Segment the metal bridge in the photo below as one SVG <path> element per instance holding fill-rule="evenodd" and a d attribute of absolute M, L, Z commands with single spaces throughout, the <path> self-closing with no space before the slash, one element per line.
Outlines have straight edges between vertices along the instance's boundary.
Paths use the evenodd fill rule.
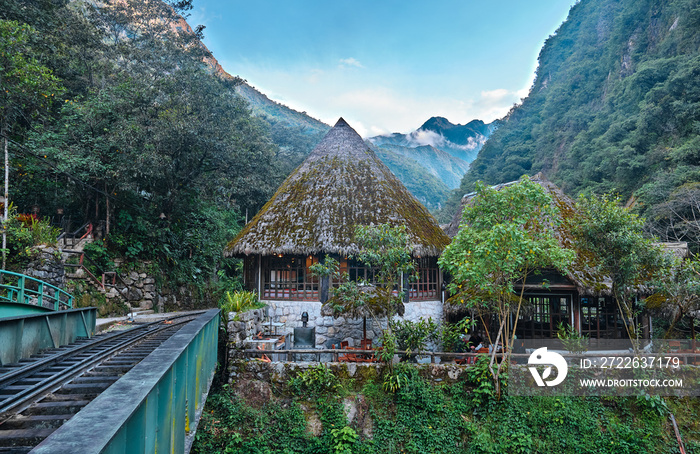
<path fill-rule="evenodd" d="M 73 296 L 58 287 L 29 276 L 0 269 L 0 314 L 0 318 L 29 314 L 42 313 L 73 308 Z"/>
<path fill-rule="evenodd" d="M 85 308 L 43 313 L 0 319 L 0 453 L 121 453 L 188 452 L 216 367 L 220 316 L 218 309 L 179 316 L 163 321 L 139 325 L 127 330 L 95 335 L 95 308 Z M 56 301 L 66 301 L 59 295 Z"/>

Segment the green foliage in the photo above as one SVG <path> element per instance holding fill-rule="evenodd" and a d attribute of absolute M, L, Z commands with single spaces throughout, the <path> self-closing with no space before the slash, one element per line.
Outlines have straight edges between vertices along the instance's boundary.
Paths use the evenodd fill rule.
<path fill-rule="evenodd" d="M 588 350 L 588 342 L 589 340 L 587 335 L 581 333 L 568 324 L 566 325 L 561 321 L 557 326 L 557 333 L 556 331 L 557 338 L 561 340 L 565 349 L 571 353 L 580 354 Z"/>
<path fill-rule="evenodd" d="M 645 237 L 643 230 L 644 220 L 621 206 L 619 198 L 610 197 L 580 196 L 575 207 L 579 215 L 578 221 L 573 227 L 573 234 L 578 245 L 591 254 L 598 269 L 612 280 L 612 291 L 627 329 L 630 338 L 635 339 L 641 334 L 634 320 L 644 307 L 637 303 L 636 296 L 640 289 L 650 284 L 658 272 L 668 266 L 669 257 L 652 240 Z"/>
<path fill-rule="evenodd" d="M 58 231 L 45 219 L 39 219 L 30 215 L 18 214 L 15 206 L 11 203 L 8 209 L 8 219 L 5 224 L 7 239 L 7 255 L 8 259 L 6 267 L 9 270 L 22 273 L 30 258 L 31 250 L 32 246 L 47 245 L 55 245 L 58 235 Z"/>
<path fill-rule="evenodd" d="M 237 291 L 233 293 L 226 291 L 224 300 L 220 305 L 221 311 L 232 312 L 242 312 L 257 307 L 260 303 L 257 293 L 250 291 Z"/>
<path fill-rule="evenodd" d="M 656 413 L 660 416 L 664 417 L 667 416 L 670 410 L 663 397 L 656 395 L 649 395 L 648 393 L 644 393 L 644 395 L 637 397 L 637 405 L 644 409 L 644 410 Z"/>
<path fill-rule="evenodd" d="M 410 377 L 408 370 L 404 367 L 398 366 L 394 368 L 387 368 L 387 372 L 386 372 L 382 386 L 385 392 L 395 393 L 404 386 L 408 384 Z"/>
<path fill-rule="evenodd" d="M 112 271 L 114 270 L 114 263 L 109 253 L 103 244 L 99 242 L 91 242 L 84 245 L 84 250 L 90 258 L 99 268 L 99 270 L 95 269 L 95 266 L 90 262 L 86 260 L 84 264 L 88 267 L 93 274 L 97 275 L 103 272 Z"/>
<path fill-rule="evenodd" d="M 657 292 L 645 299 L 645 307 L 662 316 L 670 322 L 663 337 L 669 338 L 673 336 L 676 325 L 686 317 L 690 323 L 690 338 L 696 338 L 695 323 L 697 312 L 700 308 L 700 257 L 696 256 L 688 259 L 673 258 L 670 266 L 661 270 L 654 278 L 653 287 Z"/>
<path fill-rule="evenodd" d="M 353 448 L 359 437 L 355 431 L 355 430 L 350 427 L 346 426 L 341 428 L 335 428 L 331 430 L 333 449 L 334 454 L 353 454 Z"/>
<path fill-rule="evenodd" d="M 442 351 L 449 352 L 465 351 L 466 345 L 462 337 L 469 332 L 476 324 L 476 320 L 465 317 L 458 322 L 453 324 L 445 322 L 442 325 L 439 332 L 439 337 L 442 344 Z"/>
<path fill-rule="evenodd" d="M 86 4 L 78 8 L 69 2 L 39 2 L 0 0 L 1 16 L 18 22 L 2 21 L 0 44 L 4 61 L 0 67 L 13 73 L 3 74 L 2 107 L 22 117 L 2 115 L 2 121 L 11 119 L 18 128 L 12 139 L 22 141 L 23 149 L 14 148 L 10 191 L 20 210 L 37 203 L 46 214 L 63 208 L 66 218 L 97 222 L 106 220 L 108 254 L 131 260 L 152 260 L 168 278 L 164 283 L 173 287 L 188 284 L 203 295 L 218 291 L 217 271 L 228 270 L 235 279 L 235 259 L 221 259 L 221 250 L 240 228 L 242 211 L 260 208 L 283 177 L 274 161 L 278 150 L 271 142 L 264 122 L 252 118 L 245 102 L 234 92 L 239 79 L 221 79 L 202 64 L 203 50 L 194 40 L 195 36 L 181 31 L 179 14 L 187 10 L 187 2 L 154 2 L 138 0 L 105 6 Z M 34 113 L 49 112 L 50 100 L 60 97 L 48 115 L 37 121 Z M 24 137 L 16 136 L 32 120 L 31 129 Z M 60 83 L 68 87 L 61 97 Z"/>
<path fill-rule="evenodd" d="M 332 371 L 323 364 L 310 367 L 289 380 L 287 385 L 292 392 L 296 395 L 311 397 L 327 394 L 335 394 L 343 390 L 342 385 L 339 379 L 334 375 Z"/>
<path fill-rule="evenodd" d="M 438 336 L 438 325 L 430 318 L 426 319 L 421 318 L 416 323 L 409 320 L 401 320 L 389 319 L 388 324 L 390 329 L 395 335 L 398 350 L 402 350 L 407 351 L 408 358 L 415 358 L 415 353 L 419 353 L 427 348 L 427 343 L 431 341 L 436 341 Z"/>
<path fill-rule="evenodd" d="M 0 92 L 0 131 L 5 136 L 17 131 L 16 126 L 27 125 L 27 120 L 34 118 L 42 112 L 46 113 L 49 109 L 52 102 L 62 94 L 63 89 L 58 78 L 53 75 L 50 69 L 43 65 L 34 56 L 32 41 L 37 40 L 37 31 L 29 25 L 17 22 L 0 19 L 0 78 L 2 85 Z"/>
<path fill-rule="evenodd" d="M 332 391 L 311 396 L 300 396 L 291 401 L 282 398 L 272 401 L 260 408 L 249 406 L 226 386 L 222 390 L 210 393 L 197 433 L 192 453 L 331 453 L 348 451 L 355 453 L 470 453 L 594 453 L 598 454 L 637 453 L 674 453 L 675 438 L 668 424 L 664 407 L 676 416 L 688 453 L 698 446 L 697 415 L 700 404 L 697 399 L 559 397 L 522 397 L 504 396 L 500 401 L 481 393 L 475 401 L 474 391 L 479 383 L 489 383 L 493 394 L 493 383 L 488 376 L 488 366 L 478 364 L 466 382 L 435 385 L 420 377 L 419 366 L 404 363 L 397 366 L 405 375 L 399 389 L 383 391 L 381 384 L 371 380 L 364 383 L 360 395 L 355 396 L 355 402 L 363 401 L 365 406 L 358 406 L 355 418 L 348 423 L 342 408 L 348 397 Z M 311 435 L 309 421 L 321 422 L 319 436 Z M 365 417 L 371 417 L 371 427 L 361 425 Z"/>
<path fill-rule="evenodd" d="M 490 369 L 489 364 L 489 358 L 485 355 L 478 355 L 475 364 L 467 370 L 466 382 L 473 387 L 471 394 L 468 399 L 471 404 L 474 411 L 481 412 L 485 412 L 489 410 L 493 401 L 498 397 L 494 384 L 493 374 Z"/>
<path fill-rule="evenodd" d="M 439 265 L 454 278 L 447 288 L 452 295 L 449 300 L 452 304 L 460 304 L 496 315 L 499 329 L 489 340 L 496 345 L 502 343 L 511 351 L 515 333 L 506 322 L 513 316 L 517 321 L 523 301 L 522 290 L 519 297 L 514 295 L 515 282 L 525 282 L 528 276 L 545 268 L 566 269 L 575 256 L 574 252 L 561 247 L 554 235 L 554 227 L 560 223 L 559 213 L 550 196 L 541 186 L 524 177 L 518 182 L 500 189 L 490 188 L 478 183 L 476 195 L 464 209 L 460 230 L 439 259 Z M 499 394 L 499 375 L 504 362 L 498 364 L 492 373 Z M 497 350 L 493 349 L 491 356 L 491 368 L 494 364 Z"/>
<path fill-rule="evenodd" d="M 317 445 L 306 431 L 306 423 L 303 412 L 299 406 L 295 404 L 284 406 L 275 403 L 259 409 L 249 407 L 226 386 L 221 392 L 211 395 L 207 401 L 207 410 L 202 413 L 202 420 L 198 428 L 192 452 L 201 454 L 230 453 L 312 453 L 311 446 Z"/>
<path fill-rule="evenodd" d="M 381 349 L 379 353 L 379 359 L 386 365 L 391 369 L 394 356 L 396 352 L 397 348 L 397 341 L 396 334 L 391 330 L 382 330 L 379 338 L 379 342 L 381 345 Z"/>

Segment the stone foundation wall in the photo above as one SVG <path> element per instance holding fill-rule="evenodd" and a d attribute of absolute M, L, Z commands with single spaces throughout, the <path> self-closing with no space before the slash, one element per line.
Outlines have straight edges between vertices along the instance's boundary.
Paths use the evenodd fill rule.
<path fill-rule="evenodd" d="M 256 380 L 279 386 L 285 386 L 289 379 L 312 367 L 316 367 L 319 363 L 309 362 L 267 362 L 255 360 L 231 360 L 229 370 L 229 384 L 241 380 Z M 443 364 L 425 364 L 415 365 L 422 377 L 435 383 L 458 381 L 470 366 L 458 365 L 454 363 L 445 363 Z M 374 377 L 379 376 L 384 365 L 379 363 L 363 363 L 327 362 L 323 364 L 332 370 L 335 375 L 340 378 L 354 378 L 361 381 L 365 377 Z"/>
<path fill-rule="evenodd" d="M 66 280 L 66 273 L 60 249 L 44 245 L 40 245 L 32 248 L 30 261 L 23 274 L 27 275 L 55 286 L 59 288 L 65 288 Z"/>
<path fill-rule="evenodd" d="M 302 327 L 301 314 L 307 311 L 309 318 L 307 327 L 316 327 L 316 348 L 324 348 L 329 339 L 340 341 L 348 341 L 350 346 L 357 346 L 363 334 L 363 319 L 335 318 L 321 315 L 322 302 L 296 301 L 264 301 L 268 306 L 269 316 L 276 322 L 284 323 L 284 327 L 280 328 L 278 332 L 283 334 L 293 332 L 294 327 Z M 404 320 L 417 321 L 421 318 L 425 319 L 430 318 L 437 322 L 443 321 L 443 304 L 439 301 L 418 301 L 405 304 Z M 382 327 L 380 329 L 372 318 L 367 318 L 367 337 L 374 340 L 379 336 L 382 329 L 386 328 L 386 320 L 381 320 Z"/>
<path fill-rule="evenodd" d="M 233 312 L 228 313 L 228 325 L 229 357 L 235 356 L 235 350 L 241 348 L 245 347 L 244 342 L 245 338 L 251 337 L 264 330 L 262 324 L 265 319 L 265 309 L 257 309 L 239 313 Z"/>

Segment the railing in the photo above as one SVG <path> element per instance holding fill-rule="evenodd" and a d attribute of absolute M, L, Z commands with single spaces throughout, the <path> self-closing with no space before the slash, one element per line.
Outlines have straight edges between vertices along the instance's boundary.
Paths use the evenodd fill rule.
<path fill-rule="evenodd" d="M 217 365 L 217 351 L 220 316 L 218 309 L 207 311 L 189 323 L 138 364 L 34 449 L 32 453 L 77 453 L 86 454 L 109 453 L 189 453 L 188 442 L 194 434 Z"/>
<path fill-rule="evenodd" d="M 332 363 L 339 360 L 349 362 L 377 362 L 382 349 L 363 349 L 359 348 L 339 349 L 298 349 L 300 348 L 265 350 L 248 348 L 238 351 L 244 356 L 254 358 L 264 356 L 271 358 L 273 362 L 279 360 L 286 361 L 296 355 L 316 355 L 317 362 L 321 354 L 330 355 Z M 484 355 L 484 353 L 437 352 L 433 351 L 410 351 L 396 350 L 395 354 L 405 358 L 414 357 L 429 357 L 431 363 L 435 363 L 436 358 L 440 358 L 441 363 L 445 359 L 449 360 L 456 359 L 468 360 L 467 364 L 474 361 L 479 356 Z M 511 356 L 525 356 L 527 355 L 513 355 Z"/>
<path fill-rule="evenodd" d="M 237 352 L 246 357 L 259 359 L 263 356 L 273 362 L 282 361 L 287 361 L 295 355 L 316 355 L 316 361 L 320 361 L 320 354 L 330 354 L 331 362 L 336 362 L 341 358 L 345 357 L 345 362 L 377 362 L 382 349 L 286 349 L 264 350 L 247 348 Z M 396 350 L 394 354 L 404 358 L 418 357 L 425 358 L 430 358 L 430 363 L 436 363 L 436 358 L 442 363 L 453 360 L 464 360 L 464 364 L 473 364 L 477 358 L 484 356 L 490 356 L 490 353 L 468 352 L 470 353 L 452 352 L 420 351 L 410 351 Z M 664 353 L 667 357 L 678 358 L 681 364 L 700 366 L 700 350 L 681 350 Z M 584 354 L 577 354 L 565 353 L 561 355 L 568 360 L 578 361 L 585 358 L 600 356 L 605 356 L 606 358 L 629 357 L 632 353 L 607 353 L 603 351 L 597 351 Z M 526 364 L 531 355 L 523 353 L 510 353 L 511 361 Z M 496 356 L 499 362 L 505 354 L 498 352 Z"/>
<path fill-rule="evenodd" d="M 58 242 L 63 241 L 64 247 L 68 245 L 70 239 L 70 246 L 73 247 L 77 243 L 78 243 L 92 234 L 93 230 L 93 225 L 91 222 L 87 222 L 79 228 L 73 232 L 64 232 L 60 234 L 57 240 Z M 79 237 L 78 237 L 82 231 L 86 231 Z"/>
<path fill-rule="evenodd" d="M 6 294 L 0 294 L 0 301 L 6 301 L 14 303 L 27 304 L 44 307 L 52 308 L 57 311 L 63 309 L 71 309 L 73 306 L 73 296 L 61 289 L 57 287 L 32 277 L 4 270 L 0 270 L 0 274 L 3 284 L 0 284 L 0 291 L 6 291 Z"/>
<path fill-rule="evenodd" d="M 106 290 L 106 286 L 115 286 L 118 279 L 124 287 L 129 287 L 117 272 L 103 271 L 89 256 L 85 251 L 80 251 L 65 249 L 61 252 L 68 254 L 79 255 L 79 260 L 78 264 L 65 263 L 65 266 L 81 269 L 103 290 Z M 99 278 L 84 265 L 86 261 L 94 267 L 100 277 Z"/>
<path fill-rule="evenodd" d="M 97 308 L 82 308 L 56 312 L 49 312 L 42 314 L 4 318 L 0 319 L 0 364 L 3 365 L 17 362 L 47 348 L 55 348 L 69 344 L 81 337 L 89 338 L 93 336 L 95 329 L 97 312 Z"/>

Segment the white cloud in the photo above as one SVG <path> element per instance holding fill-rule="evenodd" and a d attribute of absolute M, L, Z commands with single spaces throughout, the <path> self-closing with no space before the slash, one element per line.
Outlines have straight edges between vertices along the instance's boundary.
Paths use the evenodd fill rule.
<path fill-rule="evenodd" d="M 350 57 L 351 58 L 341 59 L 339 61 L 339 67 L 342 68 L 351 67 L 364 68 L 364 67 L 359 61 L 354 58 Z"/>
<path fill-rule="evenodd" d="M 444 136 L 433 131 L 423 130 L 421 129 L 413 132 L 408 136 L 409 144 L 414 145 L 429 145 L 435 147 L 439 147 L 445 144 L 446 140 Z"/>
<path fill-rule="evenodd" d="M 481 91 L 481 99 L 487 102 L 491 102 L 496 103 L 501 101 L 505 98 L 511 93 L 507 90 L 502 88 L 501 89 L 497 89 L 489 91 Z"/>
<path fill-rule="evenodd" d="M 478 118 L 487 123 L 503 117 L 515 103 L 519 103 L 524 91 L 501 88 L 470 93 L 465 86 L 463 91 L 440 96 L 423 91 L 423 87 L 406 87 L 393 83 L 393 79 L 371 71 L 354 72 L 335 67 L 310 66 L 281 69 L 272 62 L 253 64 L 249 62 L 226 62 L 225 67 L 237 67 L 237 72 L 250 83 L 272 99 L 297 110 L 306 112 L 311 116 L 332 125 L 342 116 L 364 137 L 400 132 L 407 133 L 418 128 L 430 117 L 443 116 L 453 123 L 463 124 Z M 426 137 L 415 138 L 428 144 L 440 138 Z"/>

